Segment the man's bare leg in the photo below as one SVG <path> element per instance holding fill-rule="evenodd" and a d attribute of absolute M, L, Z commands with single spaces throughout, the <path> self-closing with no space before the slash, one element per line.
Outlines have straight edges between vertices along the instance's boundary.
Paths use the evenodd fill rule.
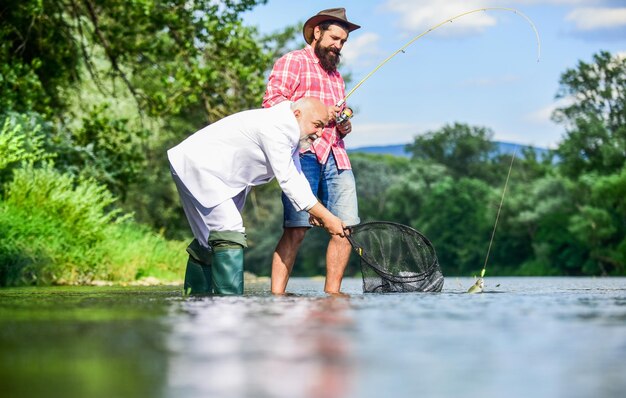
<path fill-rule="evenodd" d="M 329 294 L 336 294 L 340 292 L 341 284 L 345 269 L 348 263 L 351 251 L 351 245 L 347 239 L 334 235 L 332 235 L 329 242 L 326 259 L 327 265 L 327 271 L 324 291 Z"/>
<path fill-rule="evenodd" d="M 271 282 L 271 292 L 274 294 L 284 294 L 285 292 L 289 277 L 291 272 L 300 246 L 306 233 L 309 228 L 284 228 L 283 233 L 274 252 L 272 261 Z"/>

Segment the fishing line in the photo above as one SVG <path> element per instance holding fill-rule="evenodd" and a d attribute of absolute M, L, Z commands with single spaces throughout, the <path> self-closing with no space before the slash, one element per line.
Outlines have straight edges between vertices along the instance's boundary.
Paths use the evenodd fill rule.
<path fill-rule="evenodd" d="M 493 228 L 486 256 L 483 268 L 481 271 L 481 278 L 483 278 L 486 271 L 486 268 L 497 227 L 501 211 L 506 193 L 508 184 L 517 150 L 517 147 L 515 147 L 511 159 L 511 161 L 501 198 Z"/>
<path fill-rule="evenodd" d="M 486 7 L 467 11 L 447 19 L 431 27 L 414 37 L 404 45 L 385 59 L 353 87 L 335 106 L 341 107 L 352 94 L 366 81 L 383 66 L 394 57 L 400 53 L 405 53 L 405 49 L 424 36 L 446 24 L 451 23 L 455 20 L 474 13 L 490 11 L 502 11 L 511 12 L 525 19 L 529 24 L 533 30 L 537 41 L 537 62 L 539 62 L 541 55 L 541 41 L 535 25 L 531 19 L 523 13 L 516 9 L 503 7 Z M 478 292 L 482 292 L 483 286 L 483 278 L 485 274 L 499 219 L 512 169 L 517 150 L 517 146 L 513 152 L 508 172 L 493 228 L 485 260 L 480 276 L 475 285 L 470 288 L 468 292 L 473 293 Z M 352 109 L 346 108 L 337 116 L 337 123 L 343 123 L 353 116 Z"/>
<path fill-rule="evenodd" d="M 416 36 L 399 49 L 384 60 L 375 68 L 369 73 L 350 90 L 345 97 L 335 105 L 339 107 L 345 103 L 348 97 L 352 95 L 359 87 L 391 59 L 400 53 L 404 53 L 404 50 L 416 41 L 431 32 L 448 23 L 450 23 L 457 19 L 467 15 L 483 11 L 506 11 L 511 12 L 524 18 L 531 26 L 535 34 L 537 41 L 537 62 L 539 62 L 541 51 L 541 44 L 538 32 L 535 25 L 529 17 L 516 9 L 503 7 L 486 7 L 468 11 L 447 19 L 433 26 Z"/>
<path fill-rule="evenodd" d="M 467 293 L 482 293 L 484 286 L 484 276 L 486 272 L 486 268 L 488 261 L 495 234 L 504 200 L 513 165 L 517 150 L 517 146 L 516 146 L 511 157 L 511 161 L 508 172 L 505 182 L 501 198 L 493 228 L 484 264 L 482 269 L 480 275 L 472 286 L 468 289 Z"/>

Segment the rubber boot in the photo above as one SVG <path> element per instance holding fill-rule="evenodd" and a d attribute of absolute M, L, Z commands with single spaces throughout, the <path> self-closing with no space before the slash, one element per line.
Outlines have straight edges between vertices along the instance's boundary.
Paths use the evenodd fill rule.
<path fill-rule="evenodd" d="M 244 290 L 243 273 L 243 248 L 246 247 L 246 239 L 244 233 L 233 231 L 216 231 L 211 233 L 209 241 L 213 250 L 213 254 L 211 271 L 212 277 L 212 286 L 214 294 L 229 295 L 242 295 Z"/>
<path fill-rule="evenodd" d="M 212 253 L 210 248 L 201 246 L 195 238 L 186 249 L 189 254 L 186 268 L 183 295 L 204 295 L 212 293 L 211 270 Z"/>
<path fill-rule="evenodd" d="M 228 295 L 242 295 L 244 287 L 243 284 L 243 247 L 239 246 L 238 248 L 215 248 L 213 256 L 213 265 L 211 269 L 212 273 L 213 289 L 215 294 Z"/>

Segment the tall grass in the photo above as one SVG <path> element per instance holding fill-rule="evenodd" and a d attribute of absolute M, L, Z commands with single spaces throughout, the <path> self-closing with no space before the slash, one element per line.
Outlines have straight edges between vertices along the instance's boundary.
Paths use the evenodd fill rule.
<path fill-rule="evenodd" d="M 187 254 L 185 250 L 188 242 L 168 241 L 162 236 L 151 231 L 146 227 L 128 221 L 110 226 L 107 230 L 106 237 L 99 243 L 99 249 L 102 253 L 102 267 L 105 271 L 100 274 L 101 279 L 113 281 L 129 281 L 138 280 L 144 277 L 153 277 L 161 281 L 181 282 L 186 262 Z"/>
<path fill-rule="evenodd" d="M 47 164 L 40 168 L 29 166 L 15 170 L 13 181 L 7 185 L 6 196 L 0 207 L 0 285 L 47 284 L 78 284 L 89 283 L 95 280 L 130 281 L 149 275 L 169 282 L 178 279 L 184 262 L 185 244 L 181 242 L 171 242 L 141 226 L 111 207 L 115 199 L 104 187 L 89 180 L 78 181 L 53 169 L 52 165 Z"/>
<path fill-rule="evenodd" d="M 55 284 L 83 284 L 98 280 L 127 282 L 143 277 L 152 276 L 168 282 L 180 279 L 185 255 L 185 242 L 170 241 L 133 222 L 129 215 L 124 215 L 114 207 L 115 197 L 102 185 L 92 180 L 82 180 L 55 170 L 53 163 L 48 160 L 41 162 L 44 157 L 37 140 L 29 140 L 18 127 L 4 123 L 0 133 L 0 171 L 10 170 L 12 179 L 3 186 L 4 197 L 0 201 L 0 286 Z"/>

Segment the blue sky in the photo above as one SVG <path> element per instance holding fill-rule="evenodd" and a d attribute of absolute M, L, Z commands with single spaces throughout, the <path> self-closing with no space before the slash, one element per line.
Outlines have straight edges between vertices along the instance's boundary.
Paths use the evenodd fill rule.
<path fill-rule="evenodd" d="M 564 127 L 549 120 L 552 110 L 565 102 L 555 100 L 560 76 L 566 69 L 575 67 L 579 61 L 590 62 L 594 53 L 604 50 L 626 57 L 626 0 L 463 0 L 362 0 L 301 2 L 282 0 L 269 0 L 268 4 L 260 6 L 245 15 L 246 23 L 257 26 L 261 33 L 270 33 L 290 24 L 301 24 L 322 9 L 345 6 L 349 20 L 363 27 L 352 33 L 344 47 L 341 72 L 351 74 L 352 80 L 347 83 L 347 92 L 381 62 L 421 32 L 462 12 L 485 7 L 504 7 L 517 9 L 533 21 L 539 33 L 541 44 L 541 57 L 537 63 L 537 41 L 531 25 L 523 18 L 510 12 L 490 11 L 467 15 L 424 36 L 386 64 L 350 96 L 348 103 L 355 111 L 353 132 L 345 139 L 348 148 L 373 145 L 405 144 L 412 141 L 413 137 L 455 122 L 490 128 L 496 140 L 545 147 L 555 147 L 564 135 Z"/>

